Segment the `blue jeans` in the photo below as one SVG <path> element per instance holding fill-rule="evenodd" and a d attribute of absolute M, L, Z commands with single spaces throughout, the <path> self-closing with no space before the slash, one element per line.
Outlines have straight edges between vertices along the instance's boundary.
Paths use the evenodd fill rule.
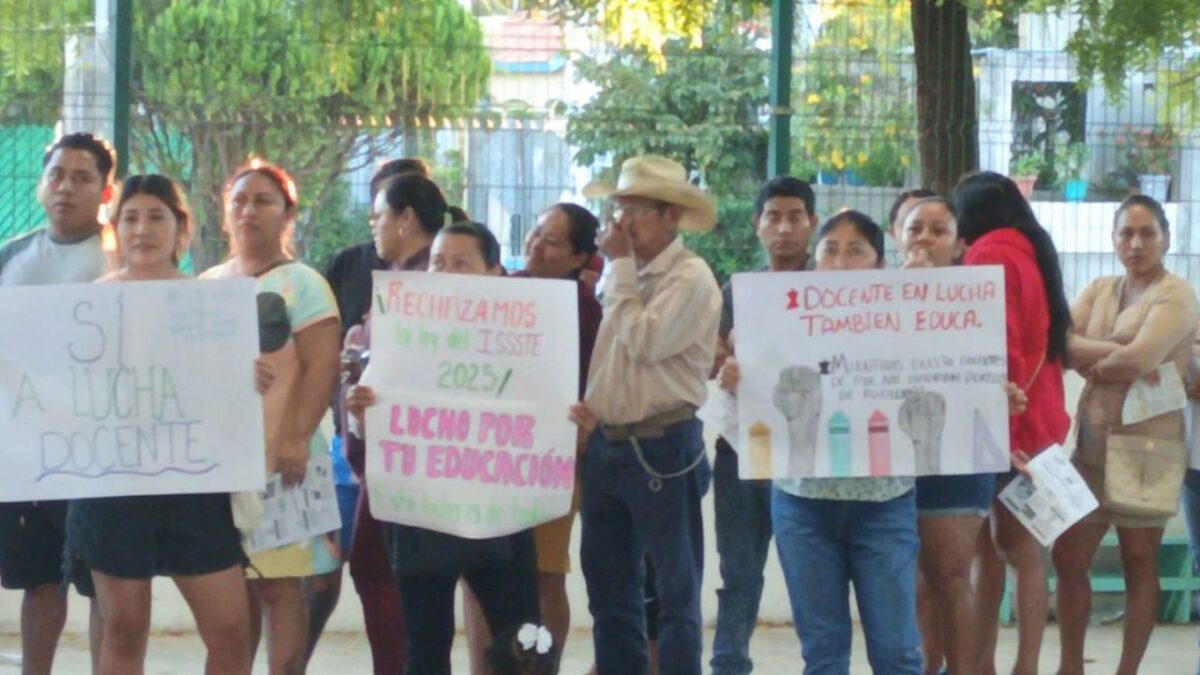
<path fill-rule="evenodd" d="M 644 569 L 643 552 L 654 565 L 660 606 L 658 644 L 660 673 L 674 675 L 700 675 L 702 646 L 700 592 L 703 569 L 703 536 L 700 501 L 711 475 L 706 460 L 682 477 L 663 479 L 659 490 L 651 490 L 651 477 L 640 464 L 630 441 L 610 442 L 599 429 L 591 437 L 582 463 L 581 558 L 594 625 L 593 635 L 598 675 L 644 675 L 647 671 L 647 643 L 643 597 Z M 663 438 L 638 440 L 646 462 L 660 474 L 682 470 L 704 451 L 701 422 L 695 419 L 666 427 Z"/>
<path fill-rule="evenodd" d="M 844 675 L 849 672 L 852 628 L 849 604 L 849 585 L 853 583 L 866 640 L 868 659 L 875 675 L 905 674 L 920 675 L 922 668 L 915 608 L 916 561 L 919 547 L 913 491 L 886 502 L 842 501 L 800 498 L 775 488 L 772 500 L 772 516 L 777 546 L 791 602 L 795 625 L 799 636 L 807 675 Z"/>
<path fill-rule="evenodd" d="M 738 456 L 723 439 L 719 439 L 713 470 L 713 480 L 716 538 L 723 587 L 718 591 L 718 611 L 710 664 L 713 675 L 745 675 L 751 672 L 753 664 L 749 654 L 749 642 L 757 622 L 764 581 L 763 574 L 772 535 L 771 512 L 771 482 L 767 480 L 741 480 L 738 476 Z"/>

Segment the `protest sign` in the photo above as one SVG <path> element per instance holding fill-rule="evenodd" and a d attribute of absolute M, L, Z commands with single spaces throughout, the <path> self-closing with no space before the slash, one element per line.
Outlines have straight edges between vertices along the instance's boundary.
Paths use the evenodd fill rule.
<path fill-rule="evenodd" d="M 7 317 L 0 333 L 0 455 L 6 470 L 0 473 L 0 501 L 46 500 L 109 496 L 245 491 L 262 489 L 265 479 L 262 406 L 254 387 L 254 360 L 258 354 L 257 318 L 253 279 L 220 281 L 179 281 L 0 287 L 0 315 Z"/>
<path fill-rule="evenodd" d="M 567 514 L 574 489 L 576 428 L 566 416 L 578 393 L 578 303 L 575 282 L 399 272 L 375 272 L 370 367 L 363 380 L 375 389 L 378 401 L 366 414 L 367 482 L 374 517 L 475 539 L 509 534 Z"/>
<path fill-rule="evenodd" d="M 1009 464 L 1006 341 L 1003 270 L 998 267 L 959 267 L 930 269 L 736 274 L 732 284 L 736 319 L 735 348 L 742 375 L 737 395 L 742 477 L 836 477 L 980 473 L 1007 470 Z"/>

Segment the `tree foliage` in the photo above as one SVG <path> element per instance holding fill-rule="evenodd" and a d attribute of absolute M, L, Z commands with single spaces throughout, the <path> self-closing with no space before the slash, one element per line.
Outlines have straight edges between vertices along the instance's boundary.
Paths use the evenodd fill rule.
<path fill-rule="evenodd" d="M 704 257 L 722 282 L 734 271 L 754 267 L 758 249 L 752 225 L 752 207 L 747 201 L 765 177 L 767 132 L 759 115 L 768 101 L 766 84 L 769 55 L 755 45 L 759 36 L 754 26 L 716 17 L 704 28 L 702 46 L 694 49 L 686 38 L 667 40 L 660 54 L 661 62 L 645 47 L 629 45 L 616 48 L 601 58 L 582 57 L 578 65 L 580 76 L 600 88 L 594 97 L 579 109 L 568 111 L 567 141 L 578 148 L 575 160 L 587 166 L 603 155 L 611 158 L 613 174 L 625 158 L 653 152 L 671 157 L 698 174 L 718 201 L 718 225 L 710 234 L 686 236 L 688 246 Z"/>
<path fill-rule="evenodd" d="M 92 0 L 58 0 L 52 3 L 41 0 L 0 0 L 0 120 L 16 120 L 23 124 L 52 124 L 57 120 L 61 102 L 61 84 L 63 75 L 64 37 L 91 19 Z"/>
<path fill-rule="evenodd" d="M 218 230 L 222 185 L 229 171 L 254 153 L 290 169 L 300 185 L 303 203 L 318 204 L 353 160 L 367 146 L 388 146 L 403 134 L 436 125 L 436 118 L 463 116 L 474 109 L 485 88 L 490 69 L 478 23 L 453 0 L 344 0 L 334 3 L 321 0 L 228 0 L 218 3 L 174 0 L 157 11 L 140 14 L 135 30 L 135 153 L 146 165 L 185 178 L 200 213 L 200 232 L 191 251 L 200 266 L 218 258 L 221 244 Z M 310 217 L 300 221 L 296 238 L 303 243 L 320 224 Z"/>
<path fill-rule="evenodd" d="M 1137 70 L 1154 70 L 1163 56 L 1172 54 L 1182 56 L 1181 51 L 1188 46 L 1197 47 L 1200 34 L 1200 3 L 1193 0 L 1034 0 L 1035 9 L 1076 12 L 1080 18 L 1079 26 L 1069 40 L 1068 49 L 1076 57 L 1081 78 L 1085 81 L 1097 76 L 1111 95 L 1120 95 L 1128 73 Z M 1188 60 L 1200 76 L 1200 58 L 1193 56 Z"/>
<path fill-rule="evenodd" d="M 796 66 L 796 89 L 793 93 L 794 123 L 793 174 L 807 178 L 819 171 L 830 173 L 845 171 L 864 180 L 868 185 L 901 186 L 915 155 L 916 136 L 911 77 L 901 66 L 912 46 L 909 0 L 878 0 L 853 6 L 839 0 L 824 0 L 819 6 L 823 21 L 813 36 L 801 35 L 807 47 L 802 60 Z"/>
<path fill-rule="evenodd" d="M 588 166 L 601 156 L 612 156 L 614 171 L 626 157 L 653 152 L 671 157 L 701 174 L 709 189 L 720 196 L 752 190 L 765 174 L 767 133 L 758 116 L 768 101 L 766 83 L 768 55 L 754 46 L 755 35 L 751 31 L 726 29 L 714 24 L 705 29 L 703 47 L 693 50 L 685 38 L 666 41 L 662 53 L 664 64 L 661 70 L 647 49 L 634 46 L 619 47 L 600 58 L 582 57 L 578 64 L 579 75 L 600 89 L 588 103 L 568 113 L 567 141 L 578 148 L 575 161 Z"/>
<path fill-rule="evenodd" d="M 726 6 L 733 4 L 728 0 L 526 0 L 526 5 L 550 10 L 562 18 L 582 23 L 595 23 L 610 42 L 617 45 L 640 49 L 655 66 L 661 68 L 666 65 L 666 45 L 673 40 L 685 40 L 691 47 L 698 47 L 702 43 L 705 28 L 719 4 Z M 740 4 L 752 5 L 754 0 L 743 0 Z"/>

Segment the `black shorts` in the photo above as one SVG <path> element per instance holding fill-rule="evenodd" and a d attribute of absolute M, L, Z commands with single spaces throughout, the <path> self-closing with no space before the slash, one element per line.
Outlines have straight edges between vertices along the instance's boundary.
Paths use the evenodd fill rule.
<path fill-rule="evenodd" d="M 68 508 L 67 501 L 46 501 L 38 502 L 0 503 L 0 587 L 13 590 L 27 590 L 50 584 L 61 584 L 65 578 L 64 564 L 65 524 Z M 74 582 L 79 592 L 87 597 L 95 597 L 90 575 L 82 565 L 70 565 L 72 572 L 68 580 Z"/>
<path fill-rule="evenodd" d="M 129 579 L 148 579 L 154 576 L 190 576 L 217 572 L 246 562 L 239 535 L 233 523 L 229 494 L 222 493 L 208 494 L 166 495 L 85 499 L 72 501 L 67 522 L 69 549 L 83 560 L 89 568 L 114 577 Z"/>

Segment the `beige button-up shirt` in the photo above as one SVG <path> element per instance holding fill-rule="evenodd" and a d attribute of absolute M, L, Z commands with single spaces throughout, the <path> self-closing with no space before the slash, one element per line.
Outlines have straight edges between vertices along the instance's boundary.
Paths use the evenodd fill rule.
<path fill-rule="evenodd" d="M 590 365 L 586 402 L 604 424 L 630 424 L 688 403 L 700 407 L 706 398 L 706 381 L 714 359 L 722 296 L 711 271 L 703 260 L 685 248 L 678 237 L 663 252 L 639 270 L 631 256 L 612 261 L 604 299 L 604 312 Z"/>

